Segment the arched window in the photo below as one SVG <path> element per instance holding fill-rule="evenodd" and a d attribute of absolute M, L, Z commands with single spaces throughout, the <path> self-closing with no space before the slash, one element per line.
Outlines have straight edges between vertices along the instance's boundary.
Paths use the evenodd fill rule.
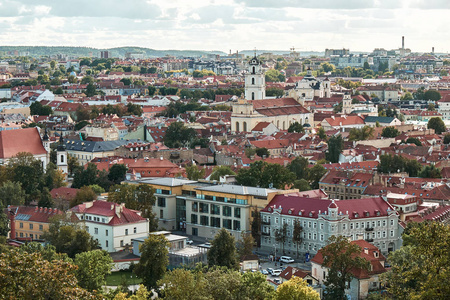
<path fill-rule="evenodd" d="M 255 100 L 255 94 L 256 93 L 252 92 L 252 100 Z"/>
<path fill-rule="evenodd" d="M 252 78 L 252 85 L 256 84 L 255 83 L 255 78 Z"/>
<path fill-rule="evenodd" d="M 285 128 L 286 126 L 285 125 L 285 121 L 283 121 L 283 130 L 287 129 Z"/>
<path fill-rule="evenodd" d="M 240 131 L 239 126 L 239 122 L 236 122 L 236 132 L 239 132 Z"/>
<path fill-rule="evenodd" d="M 246 132 L 247 132 L 247 123 L 245 122 L 243 122 L 243 131 Z"/>
<path fill-rule="evenodd" d="M 255 67 L 253 65 L 252 70 L 252 74 L 255 74 Z"/>

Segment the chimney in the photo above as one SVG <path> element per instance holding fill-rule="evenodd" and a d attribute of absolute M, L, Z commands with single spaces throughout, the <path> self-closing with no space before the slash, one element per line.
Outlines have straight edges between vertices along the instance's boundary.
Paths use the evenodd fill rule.
<path fill-rule="evenodd" d="M 15 225 L 15 212 L 11 209 L 9 209 L 10 228 L 10 239 L 14 239 L 16 238 Z"/>
<path fill-rule="evenodd" d="M 432 52 L 434 55 L 434 47 L 432 47 Z"/>
<path fill-rule="evenodd" d="M 404 36 L 402 36 L 402 49 L 404 49 Z"/>

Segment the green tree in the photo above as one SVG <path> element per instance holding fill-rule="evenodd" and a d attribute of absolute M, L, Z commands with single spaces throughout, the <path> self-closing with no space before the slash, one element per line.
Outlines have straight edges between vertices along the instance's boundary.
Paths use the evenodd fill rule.
<path fill-rule="evenodd" d="M 52 114 L 53 112 L 51 107 L 46 105 L 42 105 L 40 102 L 36 101 L 30 105 L 30 114 L 32 115 L 36 115 L 47 116 Z"/>
<path fill-rule="evenodd" d="M 268 82 L 285 82 L 286 79 L 284 74 L 279 71 L 274 69 L 269 69 L 271 70 L 266 71 L 265 76 L 265 81 Z"/>
<path fill-rule="evenodd" d="M 365 125 L 367 126 L 365 126 L 361 128 L 352 128 L 349 133 L 349 138 L 348 136 L 349 141 L 359 141 L 371 139 L 374 135 L 374 133 L 375 129 L 372 127 Z"/>
<path fill-rule="evenodd" d="M 194 129 L 185 127 L 182 122 L 173 122 L 168 128 L 165 135 L 164 140 L 165 145 L 170 148 L 176 148 L 189 146 L 190 143 L 196 136 Z"/>
<path fill-rule="evenodd" d="M 82 84 L 87 84 L 94 83 L 94 80 L 92 76 L 86 76 L 82 78 L 81 83 Z"/>
<path fill-rule="evenodd" d="M 268 188 L 276 188 L 283 189 L 287 186 L 291 185 L 295 182 L 296 175 L 290 171 L 286 168 L 278 164 L 273 164 L 262 161 L 257 161 L 251 164 L 250 163 L 250 168 L 241 168 L 236 176 L 236 179 L 239 184 L 246 186 L 256 186 Z"/>
<path fill-rule="evenodd" d="M 340 134 L 337 136 L 333 136 L 329 138 L 328 143 L 328 150 L 326 153 L 326 159 L 332 163 L 337 163 L 339 160 L 339 156 L 342 151 L 343 147 L 343 140 L 341 135 Z"/>
<path fill-rule="evenodd" d="M 91 292 L 97 290 L 97 291 L 101 289 L 103 285 L 106 285 L 106 276 L 111 273 L 111 270 L 113 261 L 109 253 L 103 250 L 93 250 L 86 252 L 76 254 L 74 262 L 78 267 L 76 274 L 80 287 L 84 288 Z"/>
<path fill-rule="evenodd" d="M 441 95 L 438 91 L 434 90 L 427 90 L 424 94 L 423 99 L 426 100 L 439 101 L 441 99 Z"/>
<path fill-rule="evenodd" d="M 150 290 L 157 287 L 157 281 L 163 278 L 169 263 L 168 254 L 168 249 L 170 245 L 169 241 L 162 235 L 155 235 L 151 234 L 139 248 L 141 255 L 139 263 L 135 267 L 134 271 L 142 280 L 143 285 Z"/>
<path fill-rule="evenodd" d="M 50 60 L 50 67 L 51 69 L 55 69 L 56 65 L 56 61 L 52 60 L 51 62 Z"/>
<path fill-rule="evenodd" d="M 250 158 L 256 154 L 256 149 L 254 148 L 249 148 L 251 147 L 245 149 L 245 154 L 247 158 Z"/>
<path fill-rule="evenodd" d="M 326 140 L 327 138 L 326 132 L 325 131 L 323 127 L 320 127 L 317 132 L 317 136 L 323 140 Z"/>
<path fill-rule="evenodd" d="M 418 146 L 422 146 L 422 144 L 418 138 L 413 137 L 409 137 L 406 141 L 407 144 L 414 144 Z"/>
<path fill-rule="evenodd" d="M 94 295 L 79 287 L 75 275 L 76 266 L 68 262 L 61 260 L 56 260 L 50 261 L 43 259 L 40 253 L 30 253 L 16 249 L 8 249 L 8 251 L 0 254 L 0 294 L 2 299 L 53 299 L 57 300 L 70 299 L 97 299 Z"/>
<path fill-rule="evenodd" d="M 343 108 L 343 102 L 340 102 L 340 103 L 334 106 L 333 111 L 333 112 L 337 114 L 337 113 L 341 113 Z"/>
<path fill-rule="evenodd" d="M 302 133 L 304 132 L 304 128 L 303 127 L 300 123 L 296 122 L 295 122 L 291 124 L 288 129 L 288 132 L 293 132 Z"/>
<path fill-rule="evenodd" d="M 50 208 L 54 207 L 54 203 L 51 195 L 48 188 L 46 187 L 44 187 L 39 193 L 39 197 L 38 206 L 41 207 L 45 207 Z"/>
<path fill-rule="evenodd" d="M 306 281 L 298 277 L 294 276 L 289 280 L 284 282 L 278 286 L 274 297 L 272 298 L 275 300 L 320 300 L 320 296 L 318 292 L 316 292 L 313 288 L 308 285 Z"/>
<path fill-rule="evenodd" d="M 205 170 L 204 168 L 200 169 L 197 165 L 191 164 L 185 168 L 186 170 L 187 179 L 194 180 L 204 179 L 205 174 Z"/>
<path fill-rule="evenodd" d="M 406 92 L 402 95 L 401 100 L 412 100 L 414 99 L 412 94 L 410 92 Z"/>
<path fill-rule="evenodd" d="M 128 169 L 126 165 L 122 164 L 115 164 L 109 168 L 108 179 L 115 184 L 119 184 L 121 182 L 125 180 L 126 173 Z"/>
<path fill-rule="evenodd" d="M 441 178 L 441 170 L 435 167 L 437 166 L 433 165 L 426 165 L 420 172 L 418 175 L 419 177 L 424 178 Z"/>
<path fill-rule="evenodd" d="M 422 166 L 417 160 L 413 159 L 409 160 L 407 160 L 405 164 L 404 170 L 408 173 L 410 177 L 415 177 L 419 176 L 419 172 L 421 171 L 422 167 Z"/>
<path fill-rule="evenodd" d="M 70 223 L 66 220 L 60 217 L 54 217 L 51 221 L 48 231 L 44 231 L 43 238 L 56 248 L 56 251 L 60 253 L 66 253 L 69 257 L 74 258 L 76 254 L 100 248 L 98 241 L 93 239 L 93 238 L 86 230 L 78 228 L 76 224 Z"/>
<path fill-rule="evenodd" d="M 433 117 L 428 121 L 427 128 L 430 129 L 434 129 L 436 134 L 441 134 L 441 133 L 446 131 L 446 127 L 445 124 L 440 117 Z"/>
<path fill-rule="evenodd" d="M 327 293 L 325 299 L 347 299 L 345 295 L 345 291 L 347 283 L 350 283 L 353 277 L 351 271 L 355 269 L 360 269 L 368 271 L 370 267 L 370 263 L 364 258 L 359 256 L 362 250 L 357 244 L 352 244 L 345 236 L 331 236 L 327 242 L 328 245 L 321 249 L 320 251 L 323 257 L 323 266 L 328 267 L 328 273 L 325 280 L 326 289 Z"/>
<path fill-rule="evenodd" d="M 210 176 L 210 180 L 214 180 L 219 181 L 221 176 L 222 177 L 228 175 L 236 175 L 236 173 L 228 166 L 216 166 Z"/>
<path fill-rule="evenodd" d="M 308 173 L 309 169 L 308 167 L 309 163 L 308 159 L 298 156 L 300 157 L 297 157 L 293 160 L 287 165 L 287 168 L 296 175 L 297 179 L 307 179 L 308 177 Z"/>
<path fill-rule="evenodd" d="M 209 265 L 214 266 L 223 266 L 235 270 L 238 268 L 239 264 L 238 262 L 234 237 L 223 227 L 216 235 L 214 239 L 211 243 L 211 247 L 208 251 L 208 261 Z"/>
<path fill-rule="evenodd" d="M 311 190 L 311 187 L 309 183 L 306 179 L 301 179 L 299 180 L 295 180 L 294 183 L 294 188 L 299 189 L 299 191 L 306 191 Z"/>
<path fill-rule="evenodd" d="M 268 157 L 266 158 L 270 157 L 270 153 L 268 149 L 264 147 L 262 148 L 256 148 L 256 155 L 258 155 L 258 156 L 263 158 L 264 157 Z"/>
<path fill-rule="evenodd" d="M 428 106 L 427 110 L 430 111 L 435 111 L 436 109 L 435 108 L 435 104 L 434 103 L 430 103 Z"/>
<path fill-rule="evenodd" d="M 445 144 L 449 144 L 450 142 L 450 133 L 448 133 L 444 135 L 443 143 Z"/>
<path fill-rule="evenodd" d="M 388 292 L 396 299 L 446 299 L 450 293 L 450 286 L 447 281 L 450 275 L 450 269 L 445 266 L 450 266 L 450 256 L 448 252 L 441 250 L 450 248 L 450 227 L 440 222 L 421 222 L 423 223 L 410 222 L 404 232 L 403 237 L 404 242 L 402 248 L 390 253 L 389 258 L 391 264 L 391 268 L 387 273 L 383 274 L 381 278 L 387 285 Z"/>
<path fill-rule="evenodd" d="M 98 178 L 99 172 L 95 163 L 89 163 L 86 168 L 86 169 L 81 168 L 77 168 L 74 172 L 74 177 L 72 185 L 73 188 L 79 188 L 93 184 L 95 184 L 98 182 Z"/>
<path fill-rule="evenodd" d="M 250 255 L 253 253 L 253 249 L 255 242 L 255 240 L 251 234 L 243 231 L 241 233 L 241 238 L 237 243 L 237 252 L 239 256 L 240 257 Z"/>
<path fill-rule="evenodd" d="M 153 86 L 148 86 L 148 90 L 149 96 L 154 96 L 156 92 L 156 88 Z"/>
<path fill-rule="evenodd" d="M 282 97 L 284 95 L 284 91 L 283 89 L 275 88 L 267 88 L 266 91 L 266 96 L 269 97 Z"/>
<path fill-rule="evenodd" d="M 211 299 L 239 299 L 241 295 L 244 291 L 242 286 L 241 275 L 238 271 L 233 270 L 229 270 L 222 268 L 217 268 L 204 274 L 207 281 L 207 285 L 206 288 L 210 295 Z M 244 299 L 247 298 L 243 295 L 242 295 Z"/>
<path fill-rule="evenodd" d="M 180 268 L 176 268 L 166 273 L 162 279 L 157 282 L 157 286 L 164 286 L 164 289 L 161 289 L 161 299 L 184 300 L 197 299 L 202 300 L 202 299 L 206 300 L 210 299 L 209 294 L 206 288 L 207 282 L 203 273 L 201 272 L 192 272 L 192 271 Z"/>
<path fill-rule="evenodd" d="M 74 126 L 75 131 L 79 131 L 80 130 L 86 126 L 91 124 L 90 122 L 86 120 L 83 120 L 75 124 L 75 128 Z"/>
<path fill-rule="evenodd" d="M 260 213 L 257 208 L 258 207 L 254 207 L 252 210 L 251 215 L 252 213 L 251 228 L 251 232 L 252 236 L 256 242 L 257 247 L 260 247 L 261 237 L 261 217 Z"/>
<path fill-rule="evenodd" d="M 92 201 L 96 199 L 97 195 L 94 191 L 90 186 L 82 186 L 77 192 L 75 196 L 71 201 L 70 203 L 70 207 L 73 207 L 82 203 Z"/>
<path fill-rule="evenodd" d="M 303 241 L 302 235 L 303 231 L 303 227 L 301 225 L 300 221 L 296 219 L 293 224 L 292 242 L 296 245 L 297 259 L 299 255 L 299 248 L 301 244 Z"/>
<path fill-rule="evenodd" d="M 86 96 L 89 97 L 95 96 L 97 93 L 96 87 L 93 83 L 89 83 L 87 86 L 86 90 L 85 91 Z"/>
<path fill-rule="evenodd" d="M 7 207 L 8 205 L 12 205 L 19 206 L 24 204 L 25 202 L 25 193 L 22 188 L 20 183 L 18 182 L 14 182 L 7 180 L 9 181 L 4 182 L 0 187 L 0 204 L 3 204 L 3 207 Z"/>
<path fill-rule="evenodd" d="M 325 62 L 327 63 L 322 63 L 320 66 L 323 71 L 323 72 L 327 73 L 329 72 L 333 72 L 335 70 L 335 66 L 332 64 Z"/>
<path fill-rule="evenodd" d="M 281 249 L 282 249 L 282 253 L 285 254 L 285 249 L 284 251 L 285 244 L 287 240 L 288 236 L 287 235 L 287 223 L 284 223 L 281 227 L 275 230 L 275 238 L 276 242 L 280 243 Z"/>
<path fill-rule="evenodd" d="M 396 137 L 401 134 L 400 133 L 395 127 L 387 126 L 389 127 L 384 127 L 382 131 L 382 137 L 388 138 L 392 138 Z"/>
<path fill-rule="evenodd" d="M 9 220 L 8 216 L 6 212 L 6 206 L 3 205 L 1 201 L 0 203 L 0 238 L 3 237 L 7 238 L 6 237 L 8 234 L 10 230 L 9 225 Z M 0 254 L 2 251 L 2 247 L 0 243 Z M 6 239 L 5 242 L 6 244 Z"/>

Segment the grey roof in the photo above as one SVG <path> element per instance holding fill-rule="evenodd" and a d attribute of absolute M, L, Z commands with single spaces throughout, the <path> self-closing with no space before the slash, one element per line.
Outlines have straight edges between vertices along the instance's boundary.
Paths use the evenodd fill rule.
<path fill-rule="evenodd" d="M 218 185 L 214 185 L 209 187 L 205 187 L 197 188 L 197 190 L 208 191 L 227 193 L 234 194 L 247 195 L 262 196 L 266 196 L 270 193 L 278 191 L 274 189 L 259 188 L 244 186 L 225 184 L 224 185 L 220 184 Z"/>
<path fill-rule="evenodd" d="M 65 142 L 66 149 L 69 150 L 78 151 L 93 152 L 97 152 L 112 151 L 119 147 L 127 144 L 131 142 L 131 143 L 138 142 L 138 140 L 127 140 L 105 141 L 89 141 L 73 140 L 67 139 Z"/>
<path fill-rule="evenodd" d="M 181 179 L 165 177 L 163 178 L 159 178 L 144 180 L 139 181 L 142 183 L 143 183 L 159 185 L 166 186 L 172 186 L 170 187 L 177 186 L 181 186 L 185 184 L 195 183 L 197 181 Z"/>
<path fill-rule="evenodd" d="M 364 120 L 364 122 L 372 122 L 374 123 L 378 121 L 380 123 L 390 123 L 396 118 L 392 117 L 385 117 L 371 116 L 367 116 Z"/>

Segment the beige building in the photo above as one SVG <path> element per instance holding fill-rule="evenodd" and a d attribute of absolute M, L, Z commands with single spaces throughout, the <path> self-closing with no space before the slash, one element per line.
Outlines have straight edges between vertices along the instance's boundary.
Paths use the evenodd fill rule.
<path fill-rule="evenodd" d="M 257 100 L 247 100 L 241 97 L 237 102 L 232 104 L 231 129 L 232 132 L 250 132 L 259 122 L 269 122 L 274 124 L 279 130 L 287 130 L 291 124 L 297 122 L 301 124 L 310 124 L 313 120 L 313 114 L 304 107 L 293 98 L 284 98 Z"/>
<path fill-rule="evenodd" d="M 83 130 L 88 137 L 100 138 L 104 141 L 114 141 L 119 139 L 119 133 L 117 129 L 108 125 L 109 126 L 87 126 L 83 128 Z"/>

